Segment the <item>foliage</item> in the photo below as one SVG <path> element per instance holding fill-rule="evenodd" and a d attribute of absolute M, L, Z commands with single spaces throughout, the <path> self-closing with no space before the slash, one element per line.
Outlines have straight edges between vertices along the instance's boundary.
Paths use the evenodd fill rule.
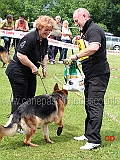
<path fill-rule="evenodd" d="M 98 23 L 99 26 L 106 32 L 108 32 L 107 26 L 102 23 Z"/>
<path fill-rule="evenodd" d="M 120 32 L 119 27 L 120 29 L 120 23 L 119 19 L 120 15 L 120 4 L 119 0 L 72 0 L 68 1 L 60 0 L 1 0 L 0 3 L 0 17 L 2 17 L 4 19 L 7 15 L 8 14 L 13 14 L 15 19 L 17 19 L 21 13 L 25 14 L 26 18 L 29 22 L 33 22 L 36 18 L 37 16 L 42 15 L 49 15 L 55 18 L 55 16 L 59 14 L 62 18 L 62 21 L 66 19 L 67 20 L 69 21 L 69 26 L 72 26 L 73 28 L 74 24 L 72 18 L 74 10 L 75 10 L 80 7 L 83 7 L 88 9 L 90 13 L 92 18 L 93 18 L 94 22 L 103 24 L 102 26 L 106 25 L 109 32 L 111 32 L 115 35 L 120 36 Z M 77 30 L 73 30 L 73 35 L 75 35 L 77 34 Z"/>

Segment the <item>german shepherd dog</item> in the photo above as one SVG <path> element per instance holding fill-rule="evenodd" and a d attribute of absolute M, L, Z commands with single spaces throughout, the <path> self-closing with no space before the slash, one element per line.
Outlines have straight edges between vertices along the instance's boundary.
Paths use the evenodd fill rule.
<path fill-rule="evenodd" d="M 8 52 L 5 47 L 4 47 L 0 45 L 0 61 L 4 62 L 3 63 L 2 67 L 6 66 L 5 65 L 5 64 L 8 65 L 10 61 L 10 56 L 9 58 Z"/>
<path fill-rule="evenodd" d="M 2 137 L 5 136 L 11 136 L 15 134 L 19 125 L 20 124 L 22 128 L 26 133 L 26 139 L 24 140 L 24 144 L 28 146 L 39 146 L 36 144 L 34 144 L 30 142 L 31 138 L 35 133 L 40 123 L 42 126 L 44 138 L 46 142 L 53 143 L 49 137 L 48 123 L 50 123 L 54 121 L 58 127 L 57 132 L 58 137 L 62 132 L 63 126 L 62 119 L 64 112 L 64 108 L 67 104 L 67 101 L 68 91 L 63 89 L 61 90 L 59 90 L 57 82 L 54 87 L 54 89 L 53 93 L 48 95 L 48 94 L 37 96 L 34 97 L 25 102 L 19 106 L 17 110 L 13 113 L 13 116 L 11 121 L 9 125 L 6 127 L 0 125 L 0 140 L 2 140 Z"/>

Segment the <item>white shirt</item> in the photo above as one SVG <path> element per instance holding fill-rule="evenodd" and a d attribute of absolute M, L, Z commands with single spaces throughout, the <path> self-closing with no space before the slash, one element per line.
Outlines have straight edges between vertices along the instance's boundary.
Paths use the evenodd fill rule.
<path fill-rule="evenodd" d="M 69 28 L 62 27 L 62 36 L 61 39 L 64 40 L 70 40 L 70 37 L 68 36 L 64 36 L 63 34 L 71 34 L 71 32 Z"/>

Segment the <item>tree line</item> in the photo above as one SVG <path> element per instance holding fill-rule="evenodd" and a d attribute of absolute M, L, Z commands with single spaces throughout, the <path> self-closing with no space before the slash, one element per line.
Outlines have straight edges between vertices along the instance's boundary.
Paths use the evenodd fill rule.
<path fill-rule="evenodd" d="M 52 16 L 54 19 L 56 15 L 60 15 L 62 19 L 62 21 L 64 20 L 68 20 L 70 28 L 71 27 L 75 27 L 74 23 L 73 22 L 73 12 L 78 8 L 87 8 L 91 15 L 91 18 L 93 18 L 94 22 L 98 24 L 103 28 L 105 32 L 110 32 L 114 34 L 116 36 L 120 36 L 120 1 L 118 0 L 0 0 L 0 18 L 1 16 L 4 20 L 8 14 L 12 14 L 14 16 L 14 20 L 18 19 L 18 18 L 20 14 L 24 14 L 26 18 L 26 19 L 29 23 L 34 22 L 37 17 L 41 15 L 47 15 Z M 75 35 L 78 33 L 78 29 L 72 29 L 73 35 Z"/>

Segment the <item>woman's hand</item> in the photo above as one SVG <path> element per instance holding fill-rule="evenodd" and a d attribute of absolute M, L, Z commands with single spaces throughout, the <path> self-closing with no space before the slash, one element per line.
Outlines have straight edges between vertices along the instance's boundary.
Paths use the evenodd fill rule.
<path fill-rule="evenodd" d="M 27 56 L 22 54 L 18 52 L 17 51 L 17 56 L 20 61 L 22 64 L 31 68 L 33 74 L 38 74 L 38 68 L 29 60 Z"/>
<path fill-rule="evenodd" d="M 39 74 L 38 69 L 34 64 L 31 68 L 33 74 Z"/>
<path fill-rule="evenodd" d="M 46 78 L 46 68 L 47 60 L 47 56 L 46 54 L 42 62 L 42 69 L 43 77 L 41 78 Z"/>
<path fill-rule="evenodd" d="M 43 77 L 41 78 L 46 78 L 46 68 L 44 68 L 42 69 Z"/>

